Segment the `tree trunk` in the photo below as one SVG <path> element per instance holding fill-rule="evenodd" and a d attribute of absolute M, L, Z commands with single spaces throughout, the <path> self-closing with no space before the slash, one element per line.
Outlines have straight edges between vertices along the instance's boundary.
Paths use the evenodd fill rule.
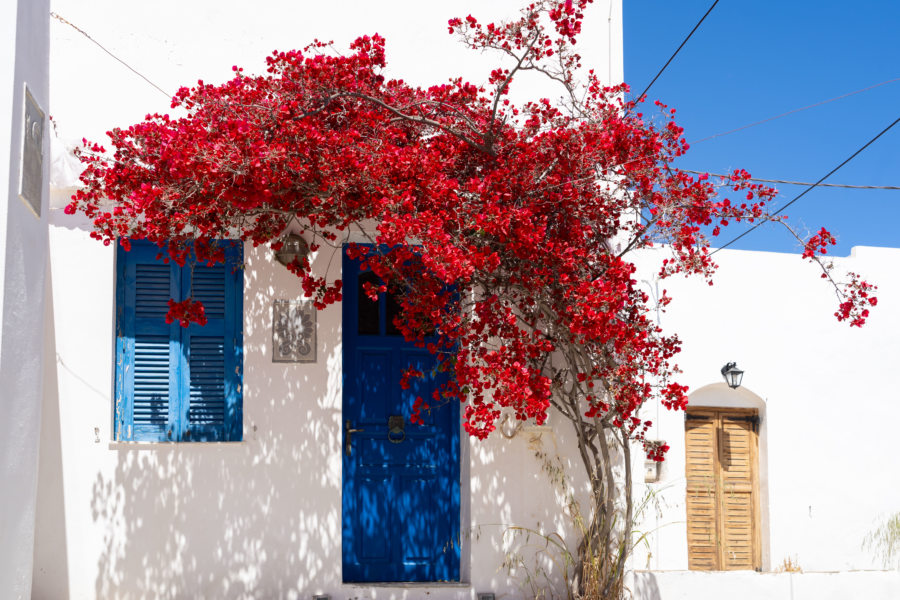
<path fill-rule="evenodd" d="M 590 505 L 586 518 L 576 509 L 575 519 L 581 524 L 583 536 L 578 548 L 577 565 L 573 587 L 576 598 L 587 600 L 619 600 L 623 595 L 625 569 L 631 548 L 631 533 L 633 526 L 633 509 L 630 452 L 627 436 L 622 439 L 623 479 L 621 489 L 617 489 L 617 483 L 610 444 L 618 441 L 613 438 L 614 433 L 601 429 L 589 429 L 583 425 L 576 424 L 579 450 L 591 485 Z M 600 430 L 599 434 L 588 437 L 584 433 Z"/>

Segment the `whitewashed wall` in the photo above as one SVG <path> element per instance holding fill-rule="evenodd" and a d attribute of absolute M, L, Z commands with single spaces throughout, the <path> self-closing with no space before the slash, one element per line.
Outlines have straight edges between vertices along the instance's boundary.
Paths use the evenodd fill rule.
<path fill-rule="evenodd" d="M 305 597 L 321 592 L 360 598 L 420 598 L 427 590 L 432 598 L 473 598 L 476 591 L 506 592 L 508 598 L 525 596 L 526 571 L 509 574 L 502 564 L 521 551 L 534 571 L 546 560 L 529 558 L 538 541 L 508 534 L 513 525 L 575 538 L 561 508 L 566 502 L 554 490 L 534 453 L 540 449 L 574 471 L 574 443 L 565 427 L 555 432 L 548 427 L 522 430 L 511 441 L 499 436 L 485 443 L 463 438 L 463 585 L 370 587 L 341 585 L 341 336 L 340 305 L 318 313 L 317 363 L 297 365 L 271 363 L 272 300 L 299 297 L 298 281 L 272 259 L 269 249 L 247 249 L 244 304 L 244 441 L 239 443 L 135 444 L 111 442 L 111 385 L 113 374 L 114 249 L 92 241 L 75 220 L 55 211 L 51 230 L 55 372 L 49 374 L 45 421 L 46 479 L 52 483 L 41 490 L 39 519 L 48 525 L 36 548 L 34 595 L 39 598 L 190 597 Z M 320 252 L 313 267 L 340 270 L 340 258 Z M 552 585 L 541 578 L 540 589 Z"/>
<path fill-rule="evenodd" d="M 750 571 L 734 572 L 704 572 L 694 571 L 648 572 L 635 572 L 629 582 L 629 587 L 633 592 L 635 600 L 719 600 L 725 598 L 730 600 L 843 600 L 862 598 L 869 600 L 896 600 L 900 587 L 900 571 L 872 571 L 755 573 Z"/>
<path fill-rule="evenodd" d="M 874 555 L 862 548 L 863 539 L 885 516 L 900 511 L 900 480 L 893 449 L 900 409 L 894 377 L 900 357 L 900 280 L 897 273 L 900 250 L 857 246 L 850 257 L 836 259 L 837 268 L 858 272 L 879 285 L 879 303 L 865 327 L 851 329 L 831 316 L 838 306 L 834 295 L 813 266 L 794 255 L 758 252 L 724 251 L 714 256 L 721 267 L 711 288 L 702 281 L 668 280 L 658 283 L 675 299 L 659 320 L 666 331 L 678 333 L 684 343 L 678 362 L 684 370 L 681 381 L 691 387 L 691 403 L 702 405 L 760 407 L 760 468 L 763 568 L 774 571 L 789 559 L 807 572 L 882 568 Z M 650 510 L 641 530 L 651 532 L 648 548 L 640 548 L 633 565 L 639 569 L 675 570 L 688 568 L 685 527 L 684 414 L 646 407 L 645 417 L 658 422 L 651 435 L 666 440 L 671 446 L 661 482 L 647 487 L 657 491 L 660 511 Z M 728 361 L 736 361 L 745 372 L 742 388 L 733 391 L 725 385 L 718 370 Z M 656 255 L 648 257 L 643 273 L 652 274 Z M 644 285 L 648 291 L 656 286 L 651 274 Z"/>
<path fill-rule="evenodd" d="M 461 75 L 474 83 L 485 82 L 496 61 L 491 56 L 467 50 L 448 34 L 447 19 L 472 14 L 484 22 L 515 17 L 524 0 L 439 0 L 421 3 L 414 0 L 333 0 L 326 2 L 298 2 L 294 0 L 264 0 L 254 4 L 232 0 L 162 0 L 138 4 L 104 0 L 52 0 L 52 10 L 90 35 L 112 53 L 170 95 L 183 85 L 194 85 L 199 78 L 210 84 L 231 79 L 233 65 L 243 66 L 248 74 L 264 72 L 264 59 L 275 50 L 302 48 L 315 38 L 334 41 L 336 50 L 343 51 L 359 35 L 378 33 L 386 38 L 387 76 L 401 78 L 414 85 L 433 85 Z M 126 126 L 142 119 L 148 113 L 169 111 L 169 98 L 69 26 L 52 21 L 51 77 L 54 83 L 54 116 L 60 137 L 68 142 L 79 142 L 84 137 L 97 141 L 113 126 Z M 609 83 L 619 83 L 623 79 L 621 0 L 596 0 L 588 9 L 581 42 L 583 62 Z M 561 92 L 545 85 L 543 78 L 526 73 L 512 90 L 511 99 L 557 98 Z"/>
<path fill-rule="evenodd" d="M 548 565 L 524 539 L 508 535 L 510 526 L 572 534 L 561 509 L 566 500 L 553 491 L 534 452 L 540 449 L 574 471 L 568 430 L 533 429 L 482 443 L 462 437 L 462 585 L 353 587 L 341 584 L 341 398 L 340 305 L 319 313 L 317 363 L 291 366 L 271 363 L 271 301 L 300 296 L 298 281 L 272 260 L 267 249 L 246 249 L 244 344 L 244 442 L 219 444 L 119 444 L 111 442 L 113 357 L 114 250 L 88 239 L 87 223 L 62 213 L 73 171 L 59 160 L 51 219 L 52 341 L 46 351 L 52 368 L 47 372 L 37 541 L 35 549 L 34 596 L 38 598 L 230 597 L 235 598 L 309 598 L 312 593 L 330 593 L 336 598 L 401 598 L 472 599 L 479 590 L 510 598 L 527 596 L 527 570 L 508 573 L 503 563 L 521 550 L 532 573 Z M 379 32 L 388 39 L 389 74 L 421 85 L 461 74 L 481 82 L 493 65 L 485 56 L 464 52 L 446 33 L 446 19 L 471 13 L 487 19 L 514 15 L 519 0 L 488 2 L 266 2 L 254 7 L 233 1 L 125 5 L 107 0 L 92 3 L 56 0 L 52 8 L 168 92 L 202 78 L 209 83 L 229 78 L 234 63 L 259 71 L 271 50 L 300 47 L 318 36 L 344 48 L 357 34 Z M 64 144 L 85 137 L 97 139 L 112 126 L 128 124 L 168 107 L 164 96 L 69 27 L 53 21 L 51 75 L 54 82 L 54 116 Z M 620 1 L 593 4 L 585 34 L 584 61 L 614 82 L 622 81 Z M 341 269 L 339 257 L 319 254 L 313 268 Z M 556 95 L 552 88 L 544 92 L 528 81 L 526 96 Z M 538 580 L 536 590 L 555 584 Z"/>
<path fill-rule="evenodd" d="M 23 142 L 23 107 L 25 85 L 45 114 L 49 108 L 49 89 L 47 59 L 49 51 L 48 20 L 49 0 L 5 2 L 0 7 L 0 117 L 0 284 L 0 431 L 0 598 L 26 598 L 30 592 L 36 491 L 38 478 L 38 438 L 40 432 L 44 301 L 47 246 L 47 177 L 49 158 L 46 122 L 42 135 L 44 152 L 41 197 L 42 216 L 38 217 L 19 197 L 20 173 Z"/>

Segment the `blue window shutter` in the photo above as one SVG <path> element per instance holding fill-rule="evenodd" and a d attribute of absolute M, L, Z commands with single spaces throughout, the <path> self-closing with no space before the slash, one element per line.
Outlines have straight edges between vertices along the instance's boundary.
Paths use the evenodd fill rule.
<path fill-rule="evenodd" d="M 180 384 L 180 394 L 183 399 L 179 414 L 179 428 L 181 441 L 238 441 L 242 439 L 241 341 L 242 319 L 243 273 L 241 269 L 242 253 L 240 243 L 231 243 L 226 250 L 226 262 L 211 267 L 199 264 L 183 268 L 182 283 L 183 295 L 203 302 L 208 324 L 202 327 L 196 324 L 182 330 L 181 347 L 185 369 Z"/>
<path fill-rule="evenodd" d="M 240 441 L 242 437 L 242 302 L 243 298 L 242 243 L 227 242 L 226 263 L 212 266 L 189 263 L 182 267 L 156 259 L 160 249 L 147 241 L 132 241 L 132 251 L 117 250 L 115 426 L 115 439 L 125 441 Z M 206 326 L 193 324 L 187 328 L 165 322 L 169 299 L 182 300 L 190 296 L 203 302 L 208 321 Z"/>
<path fill-rule="evenodd" d="M 177 266 L 157 260 L 158 248 L 148 244 L 136 244 L 129 253 L 119 247 L 117 251 L 117 276 L 116 411 L 116 439 L 132 441 L 162 441 L 176 439 L 172 426 L 178 405 L 178 398 L 172 391 L 178 378 L 179 353 L 177 325 L 165 323 L 168 298 L 180 296 L 180 284 Z"/>

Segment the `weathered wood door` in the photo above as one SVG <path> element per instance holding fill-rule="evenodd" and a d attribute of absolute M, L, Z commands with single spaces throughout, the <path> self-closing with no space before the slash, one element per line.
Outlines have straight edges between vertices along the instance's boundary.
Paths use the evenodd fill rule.
<path fill-rule="evenodd" d="M 695 570 L 748 570 L 761 568 L 761 554 L 759 537 L 758 428 L 759 419 L 756 411 L 749 409 L 699 409 L 688 409 L 686 416 L 687 539 L 688 543 L 689 568 Z"/>

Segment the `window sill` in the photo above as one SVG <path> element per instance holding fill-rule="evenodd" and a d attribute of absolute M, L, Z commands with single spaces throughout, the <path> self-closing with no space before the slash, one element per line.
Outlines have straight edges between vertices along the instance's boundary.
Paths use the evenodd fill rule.
<path fill-rule="evenodd" d="M 112 441 L 108 442 L 108 449 L 112 450 L 131 449 L 173 449 L 186 446 L 194 447 L 221 446 L 239 446 L 248 444 L 246 439 L 241 441 L 185 441 L 181 442 L 167 441 L 154 442 L 152 441 Z"/>

